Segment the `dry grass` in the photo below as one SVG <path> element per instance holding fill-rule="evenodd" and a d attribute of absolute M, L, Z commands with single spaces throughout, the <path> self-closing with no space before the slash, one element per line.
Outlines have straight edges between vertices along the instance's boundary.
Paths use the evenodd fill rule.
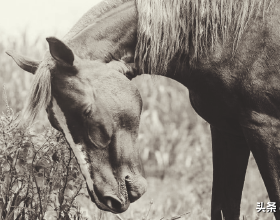
<path fill-rule="evenodd" d="M 136 202 L 124 213 L 118 217 L 110 213 L 105 213 L 98 210 L 93 203 L 84 198 L 78 198 L 81 205 L 81 211 L 91 219 L 109 220 L 114 219 L 136 219 L 140 220 L 145 219 L 159 220 L 163 218 L 168 219 L 190 211 L 180 219 L 197 219 L 202 220 L 210 219 L 210 210 L 212 175 L 212 158 L 209 125 L 196 115 L 189 103 L 188 92 L 185 87 L 171 80 L 159 76 L 152 79 L 148 76 L 140 76 L 133 80 L 140 91 L 144 104 L 138 143 L 149 184 L 149 188 L 146 194 Z M 16 111 L 22 110 L 32 78 L 31 74 L 25 73 L 3 52 L 7 49 L 14 49 L 21 53 L 37 59 L 42 57 L 47 45 L 44 40 L 30 43 L 25 38 L 23 34 L 21 39 L 11 40 L 6 40 L 4 45 L 0 38 L 0 88 L 5 83 L 10 106 Z M 267 194 L 253 158 L 251 157 L 243 195 L 241 213 L 246 216 L 248 220 L 256 219 L 256 202 L 269 202 Z M 262 213 L 258 219 L 272 220 L 274 215 Z M 37 122 L 43 124 L 48 120 L 43 115 Z M 0 99 L 0 110 L 3 111 L 5 106 L 2 99 Z M 152 200 L 154 205 L 149 205 Z"/>

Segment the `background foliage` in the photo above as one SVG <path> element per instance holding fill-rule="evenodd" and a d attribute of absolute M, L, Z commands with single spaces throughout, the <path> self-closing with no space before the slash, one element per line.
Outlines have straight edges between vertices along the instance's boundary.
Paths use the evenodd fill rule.
<path fill-rule="evenodd" d="M 210 219 L 210 210 L 212 175 L 212 158 L 209 125 L 196 114 L 190 105 L 187 88 L 174 81 L 158 76 L 152 78 L 148 76 L 140 76 L 132 80 L 140 91 L 144 104 L 142 115 L 138 142 L 138 146 L 141 150 L 141 155 L 149 185 L 147 193 L 124 213 L 118 216 L 100 211 L 84 196 L 76 197 L 78 212 L 89 219 L 159 219 L 163 217 L 167 219 L 183 213 L 190 212 L 187 216 L 182 216 L 182 219 Z M 33 42 L 28 42 L 24 32 L 20 39 L 0 39 L 0 87 L 5 84 L 8 103 L 15 112 L 20 111 L 24 104 L 32 79 L 32 75 L 23 71 L 4 53 L 6 49 L 13 49 L 27 56 L 40 60 L 47 49 L 47 44 L 40 36 Z M 251 156 L 243 194 L 241 213 L 249 219 L 256 219 L 256 202 L 269 202 L 267 194 L 253 158 Z M 42 112 L 31 132 L 33 136 L 47 138 L 47 130 L 42 125 L 48 125 L 45 113 Z M 54 140 L 46 145 L 50 153 L 45 154 L 49 163 L 53 163 L 52 156 L 57 149 L 67 151 L 67 147 Z M 1 145 L 1 158 L 5 155 L 9 155 L 14 161 L 15 154 L 8 151 Z M 266 213 L 261 213 L 258 219 L 273 219 L 273 215 Z M 38 147 L 42 145 L 42 141 L 37 138 L 28 141 Z M 0 99 L 0 111 L 6 111 L 5 99 Z M 24 141 L 19 144 L 14 144 L 15 151 L 24 149 Z M 49 213 L 44 217 L 48 219 L 56 219 Z M 66 156 L 65 162 L 70 161 Z M 61 170 L 66 169 L 62 164 Z M 44 155 L 45 150 L 39 153 Z M 72 164 L 75 168 L 75 159 Z M 30 134 L 24 134 L 28 138 Z M 149 209 L 149 217 L 146 217 Z M 34 150 L 39 151 L 35 146 Z M 39 161 L 36 156 L 35 160 Z M 50 186 L 42 184 L 46 187 Z"/>

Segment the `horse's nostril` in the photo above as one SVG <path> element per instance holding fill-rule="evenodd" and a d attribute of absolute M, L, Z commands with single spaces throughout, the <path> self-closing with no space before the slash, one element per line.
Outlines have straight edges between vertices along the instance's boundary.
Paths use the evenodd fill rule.
<path fill-rule="evenodd" d="M 117 210 L 117 211 L 122 210 L 123 206 L 122 208 L 122 203 L 118 200 L 112 197 L 105 197 L 104 199 L 106 203 L 106 204 L 110 209 Z"/>

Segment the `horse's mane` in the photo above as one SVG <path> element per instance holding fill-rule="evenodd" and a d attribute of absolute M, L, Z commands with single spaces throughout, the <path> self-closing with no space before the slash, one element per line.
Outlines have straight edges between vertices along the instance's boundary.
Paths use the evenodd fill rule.
<path fill-rule="evenodd" d="M 39 66 L 35 74 L 33 82 L 31 86 L 30 92 L 28 96 L 28 99 L 22 113 L 21 118 L 21 124 L 27 126 L 31 125 L 38 114 L 42 109 L 46 109 L 47 105 L 50 103 L 51 99 L 51 75 L 50 71 L 51 65 L 52 64 L 47 61 L 43 61 Z"/>
<path fill-rule="evenodd" d="M 250 19 L 259 16 L 263 18 L 266 10 L 270 8 L 273 0 L 163 0 L 136 0 L 138 15 L 138 42 L 136 50 L 136 61 L 140 69 L 144 70 L 144 66 L 149 68 L 145 69 L 146 73 L 158 74 L 162 74 L 166 73 L 169 62 L 173 59 L 178 59 L 178 66 L 182 63 L 188 62 L 190 66 L 194 65 L 198 58 L 205 55 L 214 50 L 217 42 L 224 44 L 231 40 L 233 55 Z"/>

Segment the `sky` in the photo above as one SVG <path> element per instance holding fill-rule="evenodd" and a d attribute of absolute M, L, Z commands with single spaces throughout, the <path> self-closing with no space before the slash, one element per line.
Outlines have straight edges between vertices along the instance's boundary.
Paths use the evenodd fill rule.
<path fill-rule="evenodd" d="M 27 30 L 28 39 L 36 38 L 37 36 L 41 36 L 45 37 L 50 36 L 63 37 L 83 14 L 93 6 L 102 0 L 0 0 L 0 37 L 17 37 L 25 30 Z"/>

